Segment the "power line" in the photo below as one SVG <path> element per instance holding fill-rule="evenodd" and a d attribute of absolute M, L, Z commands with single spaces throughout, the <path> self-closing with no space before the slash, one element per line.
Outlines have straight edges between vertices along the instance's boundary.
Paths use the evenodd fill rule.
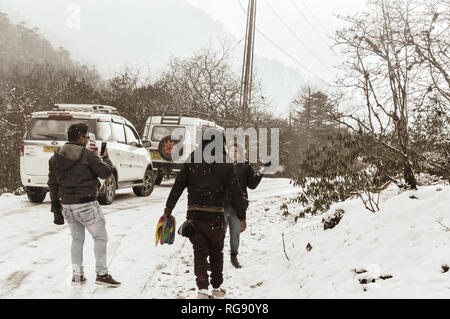
<path fill-rule="evenodd" d="M 229 51 L 231 52 L 244 40 L 245 36 L 241 38 Z"/>
<path fill-rule="evenodd" d="M 328 86 L 329 86 L 329 84 L 319 76 L 305 66 L 294 57 L 290 54 L 284 50 L 272 40 L 258 29 L 255 30 L 262 35 L 267 40 L 273 45 L 290 58 L 300 66 L 308 72 L 324 83 Z"/>
<path fill-rule="evenodd" d="M 302 2 L 302 3 L 311 14 L 318 24 L 325 32 L 326 33 L 328 33 L 328 30 L 323 26 L 319 20 L 315 15 L 304 2 L 305 1 L 301 0 L 299 1 Z"/>
<path fill-rule="evenodd" d="M 324 83 L 328 86 L 329 86 L 329 84 L 319 76 L 305 66 L 294 57 L 283 49 L 261 31 L 257 28 L 256 27 L 256 31 L 260 34 L 268 41 L 274 46 L 291 59 L 302 68 Z M 241 0 L 237 0 L 237 1 L 243 12 L 246 17 L 247 14 L 245 10 L 240 1 Z"/>
<path fill-rule="evenodd" d="M 322 62 L 317 56 L 316 54 L 315 54 L 304 44 L 303 43 L 298 36 L 289 26 L 284 20 L 273 8 L 266 0 L 264 0 L 266 4 L 269 8 L 283 24 L 296 39 L 310 54 L 313 58 L 314 57 L 319 64 L 320 65 L 325 69 L 327 69 L 327 71 L 331 71 L 326 66 L 326 63 Z"/>
<path fill-rule="evenodd" d="M 302 16 L 305 20 L 311 27 L 316 34 L 318 35 L 321 40 L 326 46 L 328 48 L 331 50 L 331 49 L 325 39 L 317 30 L 314 26 L 298 7 L 293 0 L 290 0 L 291 3 Z"/>
<path fill-rule="evenodd" d="M 239 4 L 245 15 L 247 15 L 247 13 L 243 6 L 242 5 L 240 1 L 241 0 L 237 0 Z"/>

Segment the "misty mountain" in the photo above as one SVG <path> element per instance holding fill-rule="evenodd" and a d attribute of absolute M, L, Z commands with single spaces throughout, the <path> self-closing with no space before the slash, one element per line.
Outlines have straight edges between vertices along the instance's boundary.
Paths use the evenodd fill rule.
<path fill-rule="evenodd" d="M 232 60 L 235 71 L 239 73 L 241 69 L 243 44 L 236 46 L 239 40 L 229 33 L 221 24 L 214 20 L 203 11 L 182 0 L 130 0 L 126 1 L 112 0 L 78 0 L 74 4 L 73 0 L 41 0 L 37 1 L 17 0 L 0 0 L 0 10 L 6 12 L 16 24 L 23 20 L 28 26 L 37 27 L 50 42 L 56 47 L 62 46 L 70 52 L 72 57 L 82 63 L 95 66 L 104 77 L 111 77 L 116 72 L 122 71 L 126 66 L 142 70 L 143 75 L 152 74 L 160 71 L 172 57 L 186 57 L 201 48 L 210 46 L 214 47 L 224 43 L 229 47 L 234 47 Z M 255 52 L 255 67 L 266 95 L 272 103 L 274 112 L 278 114 L 286 110 L 290 100 L 304 81 L 302 76 L 296 69 L 286 66 L 279 61 L 258 57 L 258 52 Z"/>

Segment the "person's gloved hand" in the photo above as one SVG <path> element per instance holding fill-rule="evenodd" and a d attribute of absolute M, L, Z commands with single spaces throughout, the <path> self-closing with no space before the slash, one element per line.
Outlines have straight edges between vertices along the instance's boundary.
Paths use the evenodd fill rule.
<path fill-rule="evenodd" d="M 167 216 L 171 215 L 172 211 L 173 210 L 166 207 L 164 210 L 163 218 L 166 218 Z"/>
<path fill-rule="evenodd" d="M 54 215 L 54 224 L 59 225 L 64 225 L 64 219 L 62 214 L 60 210 L 59 212 L 55 212 L 53 213 Z"/>
<path fill-rule="evenodd" d="M 53 212 L 54 216 L 54 224 L 59 225 L 63 225 L 64 223 L 64 219 L 62 213 L 62 206 L 59 201 L 52 201 L 51 204 L 51 211 Z"/>

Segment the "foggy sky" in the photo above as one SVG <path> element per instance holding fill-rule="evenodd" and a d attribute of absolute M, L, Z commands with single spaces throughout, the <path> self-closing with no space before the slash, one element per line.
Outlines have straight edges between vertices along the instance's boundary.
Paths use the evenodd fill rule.
<path fill-rule="evenodd" d="M 198 49 L 223 41 L 233 48 L 233 62 L 238 73 L 243 51 L 243 42 L 237 43 L 244 38 L 246 17 L 238 2 L 247 10 L 248 0 L 41 0 L 0 0 L 0 10 L 6 11 L 16 23 L 24 20 L 28 26 L 39 27 L 45 37 L 50 40 L 55 47 L 62 46 L 69 50 L 75 60 L 95 66 L 106 78 L 119 71 L 126 65 L 143 69 L 143 65 L 155 72 L 166 65 L 170 58 L 176 56 L 188 56 Z M 321 80 L 331 81 L 336 73 L 333 67 L 341 60 L 331 51 L 332 40 L 328 38 L 333 36 L 335 29 L 344 25 L 335 15 L 340 14 L 352 14 L 363 9 L 365 0 L 319 0 L 257 0 L 257 11 L 256 26 L 258 30 L 271 39 L 271 43 L 257 32 L 255 42 L 255 54 L 260 74 L 265 77 L 263 85 L 281 113 L 285 111 L 297 88 L 306 83 L 321 85 Z M 69 28 L 68 24 L 71 14 L 70 5 L 75 5 L 80 8 L 81 28 Z M 291 56 L 280 51 L 275 44 Z"/>
<path fill-rule="evenodd" d="M 335 15 L 351 15 L 363 10 L 366 0 L 360 0 L 257 0 L 257 10 L 256 27 L 267 36 L 302 64 L 326 81 L 330 81 L 335 74 L 333 66 L 341 61 L 329 48 L 334 42 L 328 37 L 332 37 L 336 29 L 346 25 Z M 197 6 L 222 23 L 229 32 L 239 38 L 245 33 L 245 19 L 238 0 L 185 0 Z M 297 68 L 302 72 L 314 78 L 315 77 L 306 71 L 294 61 L 257 32 L 255 43 L 255 50 L 259 55 L 276 59 Z M 239 0 L 243 7 L 247 9 L 248 0 Z"/>

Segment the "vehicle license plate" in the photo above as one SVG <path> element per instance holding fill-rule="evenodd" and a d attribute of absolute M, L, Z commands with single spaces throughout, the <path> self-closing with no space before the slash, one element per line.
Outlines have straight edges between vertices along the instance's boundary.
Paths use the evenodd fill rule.
<path fill-rule="evenodd" d="M 54 152 L 57 148 L 57 146 L 44 146 L 43 151 L 46 152 Z"/>
<path fill-rule="evenodd" d="M 151 158 L 156 160 L 160 160 L 162 159 L 159 153 L 160 152 L 155 151 L 151 151 Z"/>

